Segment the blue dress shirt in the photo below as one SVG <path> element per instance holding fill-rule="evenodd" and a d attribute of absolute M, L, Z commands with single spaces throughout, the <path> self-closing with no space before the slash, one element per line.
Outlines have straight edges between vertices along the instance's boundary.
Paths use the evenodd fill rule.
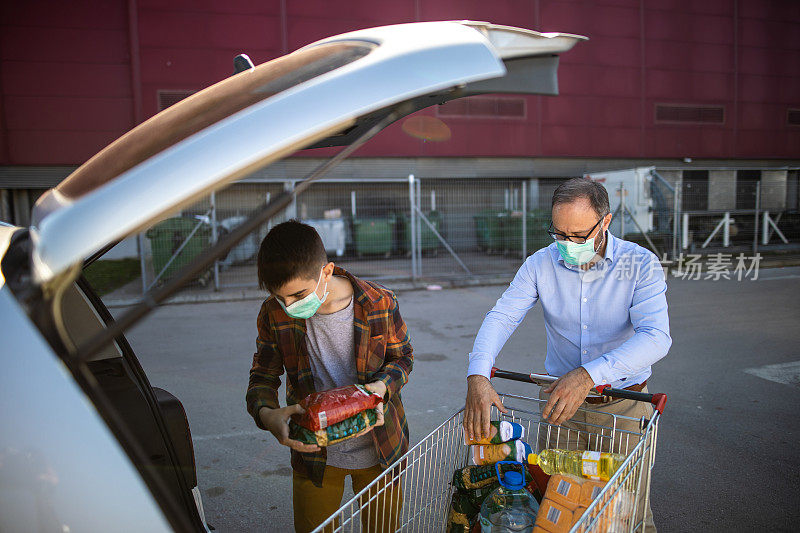
<path fill-rule="evenodd" d="M 469 359 L 468 375 L 478 374 L 488 377 L 499 351 L 530 309 L 539 301 L 543 308 L 547 341 L 545 368 L 549 375 L 560 376 L 580 366 L 585 368 L 596 385 L 609 384 L 614 387 L 625 387 L 644 382 L 651 374 L 651 365 L 665 356 L 671 345 L 667 307 L 665 274 L 655 254 L 637 244 L 617 238 L 606 231 L 608 241 L 604 258 L 586 271 L 564 262 L 559 253 L 555 242 L 528 257 L 507 289 L 486 316 L 475 340 Z M 538 369 L 508 369 L 520 371 L 538 371 Z"/>

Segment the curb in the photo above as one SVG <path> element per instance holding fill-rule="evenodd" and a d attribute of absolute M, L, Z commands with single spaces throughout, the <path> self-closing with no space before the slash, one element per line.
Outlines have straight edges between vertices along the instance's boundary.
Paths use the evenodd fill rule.
<path fill-rule="evenodd" d="M 449 280 L 405 281 L 393 282 L 388 288 L 398 293 L 425 290 L 440 290 L 428 287 L 438 287 L 442 289 L 448 289 L 481 286 L 507 285 L 513 277 L 513 273 L 508 276 L 495 276 L 453 281 Z M 264 300 L 268 294 L 259 289 L 253 288 L 194 294 L 186 294 L 173 296 L 160 305 L 171 305 L 192 304 L 212 302 L 225 302 L 255 300 Z M 133 306 L 141 302 L 139 298 L 109 300 L 104 302 L 108 308 L 117 308 Z"/>

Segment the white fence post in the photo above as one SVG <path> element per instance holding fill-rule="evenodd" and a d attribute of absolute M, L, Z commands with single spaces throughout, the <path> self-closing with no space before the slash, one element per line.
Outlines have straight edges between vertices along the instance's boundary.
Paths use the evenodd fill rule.
<path fill-rule="evenodd" d="M 212 238 L 212 242 L 215 246 L 218 240 L 217 218 L 216 199 L 215 192 L 212 191 L 210 196 L 211 210 Z M 220 288 L 219 279 L 219 261 L 215 259 L 213 268 L 214 290 L 218 292 Z"/>
<path fill-rule="evenodd" d="M 410 241 L 412 265 L 412 280 L 417 280 L 417 266 L 416 243 L 416 231 L 415 194 L 415 179 L 413 174 L 408 175 L 409 187 L 409 201 L 410 209 L 409 213 L 410 217 Z"/>

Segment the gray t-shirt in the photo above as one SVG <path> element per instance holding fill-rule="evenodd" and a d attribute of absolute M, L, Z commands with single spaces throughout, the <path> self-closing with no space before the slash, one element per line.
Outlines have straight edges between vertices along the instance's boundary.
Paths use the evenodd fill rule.
<path fill-rule="evenodd" d="M 354 304 L 352 299 L 347 307 L 337 312 L 325 315 L 317 314 L 306 320 L 306 343 L 309 355 L 314 382 L 317 392 L 356 383 L 357 374 L 354 347 Z M 371 432 L 364 435 L 347 440 L 327 448 L 327 465 L 345 469 L 359 469 L 368 468 L 378 464 L 379 458 Z"/>

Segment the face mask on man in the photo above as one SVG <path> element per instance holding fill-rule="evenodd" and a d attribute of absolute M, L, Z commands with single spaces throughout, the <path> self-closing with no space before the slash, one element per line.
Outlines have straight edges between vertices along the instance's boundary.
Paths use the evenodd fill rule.
<path fill-rule="evenodd" d="M 557 247 L 560 254 L 566 263 L 577 266 L 585 264 L 593 259 L 602 243 L 605 233 L 601 228 L 603 236 L 600 241 L 597 247 L 595 247 L 595 237 L 589 238 L 583 244 L 576 243 L 566 240 L 560 240 L 556 241 Z"/>
<path fill-rule="evenodd" d="M 326 299 L 330 292 L 323 291 L 325 295 L 320 299 L 316 292 L 322 278 L 323 271 L 322 271 L 315 289 L 305 297 L 287 306 L 278 298 L 276 298 L 289 317 L 300 319 L 307 319 L 313 316 Z M 325 288 L 327 290 L 327 281 Z"/>

